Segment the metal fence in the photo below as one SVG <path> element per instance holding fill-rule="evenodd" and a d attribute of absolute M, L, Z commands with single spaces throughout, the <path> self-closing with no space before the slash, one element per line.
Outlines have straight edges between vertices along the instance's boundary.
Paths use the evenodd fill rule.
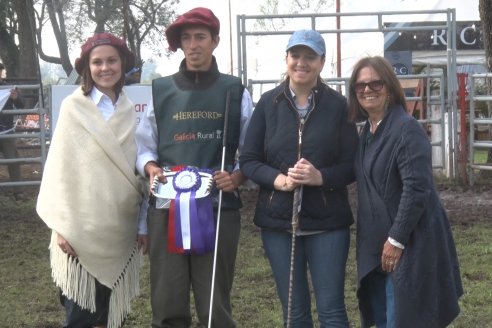
<path fill-rule="evenodd" d="M 475 176 L 480 170 L 485 171 L 492 171 L 492 163 L 488 163 L 488 153 L 492 148 L 492 140 L 490 140 L 492 125 L 492 118 L 490 114 L 492 111 L 492 73 L 486 74 L 472 74 L 469 78 L 469 128 L 470 132 L 469 137 L 469 165 L 468 169 L 469 177 L 469 184 L 473 186 Z M 480 152 L 485 157 L 485 161 L 479 160 L 476 155 Z M 477 136 L 480 132 L 481 137 Z"/>
<path fill-rule="evenodd" d="M 449 167 L 449 158 L 447 158 L 445 149 L 452 141 L 452 136 L 451 125 L 447 123 L 447 114 L 442 110 L 446 108 L 445 90 L 445 77 L 441 74 L 421 74 L 419 75 L 406 75 L 398 76 L 400 81 L 409 80 L 425 80 L 425 91 L 423 94 L 406 96 L 407 102 L 420 102 L 423 106 L 423 111 L 428 114 L 423 118 L 418 120 L 428 132 L 433 150 L 433 168 L 442 170 L 444 174 Z M 260 94 L 271 89 L 279 84 L 280 80 L 257 80 L 249 79 L 247 85 L 252 90 L 258 87 Z M 323 81 L 346 96 L 349 91 L 349 78 L 325 78 Z"/>
<path fill-rule="evenodd" d="M 428 115 L 419 120 L 428 130 L 433 148 L 433 168 L 442 170 L 445 175 L 451 178 L 455 178 L 457 161 L 457 93 L 458 87 L 456 75 L 456 15 L 455 9 L 418 11 L 366 12 L 362 13 L 335 13 L 292 15 L 237 15 L 238 74 L 252 95 L 254 102 L 263 92 L 272 88 L 280 82 L 280 78 L 252 78 L 255 72 L 255 68 L 250 68 L 253 56 L 257 67 L 267 67 L 257 64 L 265 57 L 269 55 L 267 49 L 263 49 L 259 55 L 254 53 L 254 42 L 259 43 L 258 39 L 267 38 L 272 42 L 283 35 L 285 39 L 296 30 L 302 28 L 309 28 L 317 30 L 328 40 L 334 40 L 334 36 L 345 33 L 377 33 L 411 31 L 420 31 L 440 29 L 445 31 L 448 36 L 446 47 L 446 64 L 443 70 L 443 74 L 434 75 L 432 68 L 428 64 L 426 73 L 417 75 L 399 75 L 400 80 L 411 79 L 421 79 L 427 81 L 424 94 L 406 97 L 408 101 L 421 101 L 425 106 L 425 111 Z M 404 15 L 408 21 L 412 21 L 413 17 L 420 17 L 433 14 L 442 16 L 445 23 L 440 26 L 433 25 L 409 26 L 386 26 L 385 22 L 394 20 L 393 17 Z M 332 78 L 323 77 L 326 82 L 344 94 L 348 94 L 348 77 Z M 290 22 L 280 29 L 268 28 L 266 23 L 276 20 L 286 21 Z M 340 19 L 342 28 L 333 28 L 335 21 Z M 351 25 L 362 27 L 350 28 Z M 253 22 L 264 22 L 259 25 Z M 350 23 L 343 22 L 348 19 Z M 368 26 L 363 26 L 365 21 Z"/>
<path fill-rule="evenodd" d="M 438 28 L 444 30 L 448 36 L 446 47 L 446 63 L 443 74 L 434 74 L 429 66 L 425 74 L 400 76 L 401 80 L 410 79 L 426 80 L 424 94 L 406 97 L 408 101 L 418 101 L 423 104 L 427 115 L 419 120 L 428 130 L 433 148 L 433 168 L 442 169 L 448 177 L 455 178 L 457 155 L 457 96 L 458 84 L 456 80 L 456 13 L 454 9 L 418 11 L 398 11 L 384 12 L 304 14 L 300 15 L 259 15 L 251 16 L 237 15 L 237 35 L 238 75 L 254 97 L 272 88 L 280 82 L 280 77 L 250 78 L 254 75 L 248 63 L 254 55 L 249 47 L 253 38 L 267 38 L 282 36 L 286 38 L 295 30 L 301 28 L 309 28 L 316 29 L 325 37 L 333 38 L 339 34 L 374 33 L 432 30 Z M 0 135 L 0 139 L 13 138 L 20 140 L 29 140 L 36 150 L 32 155 L 10 159 L 0 158 L 0 166 L 12 163 L 27 164 L 40 164 L 40 173 L 38 179 L 24 177 L 21 181 L 0 182 L 0 187 L 31 185 L 38 185 L 46 158 L 47 126 L 43 123 L 51 121 L 48 115 L 50 111 L 43 107 L 41 85 L 17 85 L 19 90 L 37 90 L 39 97 L 37 105 L 29 109 L 10 110 L 10 113 L 21 116 L 34 115 L 38 118 L 39 126 L 33 128 L 17 129 L 13 132 Z M 393 21 L 392 17 L 405 16 L 407 20 L 431 14 L 443 16 L 445 23 L 441 25 L 401 26 L 386 26 L 384 21 Z M 285 19 L 301 22 L 290 24 L 281 30 L 255 26 L 252 22 Z M 348 77 L 324 78 L 327 83 L 344 94 L 348 94 Z M 470 158 L 474 158 L 472 152 L 479 148 L 492 148 L 492 142 L 474 141 L 471 133 L 470 144 Z M 332 28 L 336 19 L 341 20 L 341 26 L 351 26 L 344 20 L 357 21 L 357 26 L 368 25 L 358 28 Z M 474 118 L 470 114 L 470 126 L 481 124 L 491 124 L 492 119 Z M 474 169 L 489 169 L 475 163 L 470 163 L 472 175 Z M 255 55 L 258 61 L 268 54 L 266 50 Z M 491 96 L 471 96 L 477 101 L 485 101 L 481 97 Z M 3 90 L 13 86 L 0 86 Z M 475 104 L 472 100 L 470 107 Z"/>
<path fill-rule="evenodd" d="M 0 165 L 5 166 L 9 164 L 18 164 L 21 166 L 28 164 L 39 164 L 39 169 L 38 174 L 32 174 L 28 177 L 21 175 L 21 181 L 6 181 L 0 182 L 0 187 L 13 187 L 39 185 L 42 171 L 46 158 L 47 150 L 46 152 L 47 129 L 46 123 L 50 121 L 47 118 L 47 110 L 43 106 L 41 87 L 38 83 L 33 85 L 1 85 L 0 89 L 8 89 L 17 88 L 21 97 L 25 94 L 29 93 L 34 94 L 38 97 L 33 108 L 17 109 L 8 109 L 8 114 L 16 116 L 14 127 L 12 130 L 0 133 L 0 141 L 6 139 L 16 139 L 21 155 L 16 158 L 7 159 L 4 155 L 0 160 Z M 32 117 L 32 124 L 23 124 L 28 116 Z M 25 151 L 31 149 L 31 152 Z"/>

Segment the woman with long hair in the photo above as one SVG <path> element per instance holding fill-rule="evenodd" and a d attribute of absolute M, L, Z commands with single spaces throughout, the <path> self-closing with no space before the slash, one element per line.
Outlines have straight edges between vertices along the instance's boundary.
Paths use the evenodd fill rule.
<path fill-rule="evenodd" d="M 356 63 L 350 80 L 349 110 L 351 118 L 364 117 L 366 121 L 361 133 L 355 164 L 358 194 L 357 229 L 357 251 L 358 287 L 357 292 L 363 328 L 372 326 L 390 328 L 421 327 L 438 328 L 447 326 L 459 313 L 458 299 L 463 293 L 456 250 L 447 216 L 442 206 L 433 181 L 431 146 L 426 133 L 419 122 L 407 113 L 404 92 L 391 66 L 385 58 L 377 56 L 363 58 Z"/>
<path fill-rule="evenodd" d="M 61 289 L 61 301 L 66 311 L 66 320 L 63 327 L 120 327 L 130 309 L 130 301 L 139 292 L 140 249 L 146 252 L 146 236 L 137 234 L 139 207 L 142 198 L 143 186 L 135 170 L 136 154 L 135 132 L 136 116 L 133 105 L 122 90 L 126 73 L 134 64 L 135 57 L 128 49 L 124 41 L 109 33 L 98 33 L 91 37 L 82 45 L 80 57 L 75 61 L 75 68 L 82 78 L 82 85 L 63 101 L 44 170 L 36 211 L 52 231 L 50 250 L 52 274 L 55 284 Z"/>

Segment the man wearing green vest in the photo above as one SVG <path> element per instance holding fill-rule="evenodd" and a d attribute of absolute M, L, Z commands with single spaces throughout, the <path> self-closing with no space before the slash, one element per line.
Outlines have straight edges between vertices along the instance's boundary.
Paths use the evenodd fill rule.
<path fill-rule="evenodd" d="M 158 202 L 149 206 L 148 218 L 152 319 L 152 327 L 190 327 L 192 322 L 190 311 L 190 288 L 192 289 L 198 318 L 202 325 L 208 326 L 213 269 L 216 265 L 211 327 L 226 328 L 237 326 L 232 318 L 230 298 L 240 229 L 240 218 L 239 209 L 241 205 L 237 188 L 244 180 L 235 159 L 241 148 L 252 111 L 252 101 L 249 93 L 242 85 L 239 78 L 220 73 L 213 52 L 219 43 L 220 22 L 213 12 L 205 8 L 195 8 L 178 17 L 165 31 L 170 50 L 175 51 L 181 47 L 185 57 L 176 74 L 154 80 L 152 86 L 152 101 L 137 130 L 138 159 L 137 167 L 141 174 L 147 177 L 152 186 L 155 176 L 163 183 L 171 183 L 178 194 L 169 207 Z M 198 186 L 200 172 L 213 173 L 214 187 L 209 198 L 210 206 L 204 205 L 208 200 L 194 199 L 193 188 Z M 220 223 L 216 263 L 214 263 L 215 228 L 217 216 L 218 190 L 222 191 Z M 177 172 L 173 177 L 165 178 L 162 171 L 170 170 Z"/>

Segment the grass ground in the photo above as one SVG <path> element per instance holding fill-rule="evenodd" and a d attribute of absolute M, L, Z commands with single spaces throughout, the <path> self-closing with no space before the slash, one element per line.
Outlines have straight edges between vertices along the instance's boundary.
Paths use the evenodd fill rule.
<path fill-rule="evenodd" d="M 0 328 L 6 327 L 15 328 L 21 327 L 46 328 L 59 327 L 64 315 L 62 307 L 57 302 L 58 295 L 50 276 L 48 246 L 49 232 L 44 224 L 37 216 L 34 211 L 36 190 L 26 192 L 27 200 L 15 201 L 0 191 Z M 462 312 L 452 326 L 456 328 L 492 327 L 492 239 L 492 195 L 490 187 L 481 187 L 474 190 L 467 190 L 455 187 L 441 186 L 441 196 L 449 214 L 455 237 L 460 261 L 465 294 L 460 301 Z M 281 327 L 281 311 L 269 265 L 263 254 L 258 230 L 252 223 L 252 212 L 254 204 L 254 193 L 244 193 L 243 226 L 241 236 L 233 294 L 234 315 L 240 327 L 274 328 Z M 142 294 L 133 302 L 133 310 L 125 325 L 132 328 L 149 327 L 150 313 L 148 275 L 148 262 L 145 262 L 142 274 Z M 355 295 L 356 278 L 353 241 L 352 237 L 352 245 L 347 266 L 346 293 L 346 303 L 352 328 L 360 326 Z"/>
<path fill-rule="evenodd" d="M 476 152 L 475 150 L 474 163 L 477 164 L 482 164 L 487 163 L 488 150 L 477 150 Z"/>

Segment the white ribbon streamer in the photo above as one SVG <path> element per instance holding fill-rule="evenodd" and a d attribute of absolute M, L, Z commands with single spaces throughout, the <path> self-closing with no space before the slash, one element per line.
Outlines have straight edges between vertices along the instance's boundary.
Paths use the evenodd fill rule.
<path fill-rule="evenodd" d="M 180 213 L 181 228 L 183 247 L 184 250 L 191 250 L 191 238 L 190 215 L 190 198 L 191 192 L 180 193 L 179 201 Z"/>

